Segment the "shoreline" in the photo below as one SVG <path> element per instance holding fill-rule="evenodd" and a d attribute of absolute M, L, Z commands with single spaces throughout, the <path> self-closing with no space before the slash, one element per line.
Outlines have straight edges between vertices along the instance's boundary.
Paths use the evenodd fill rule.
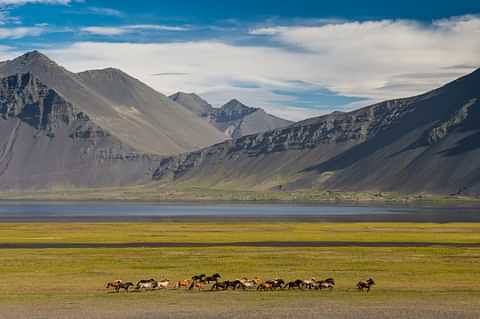
<path fill-rule="evenodd" d="M 111 188 L 101 188 L 55 189 L 49 190 L 0 192 L 0 202 L 13 202 L 17 201 L 32 202 L 42 201 L 47 202 L 115 202 L 183 204 L 196 204 L 200 203 L 221 204 L 263 204 L 330 205 L 372 205 L 400 207 L 417 206 L 445 207 L 454 206 L 480 207 L 480 196 L 453 195 L 439 194 L 412 194 L 381 192 L 353 192 L 309 190 L 287 191 L 246 190 L 238 189 L 222 189 L 195 187 L 185 188 L 173 188 L 162 186 L 139 185 L 138 186 Z"/>

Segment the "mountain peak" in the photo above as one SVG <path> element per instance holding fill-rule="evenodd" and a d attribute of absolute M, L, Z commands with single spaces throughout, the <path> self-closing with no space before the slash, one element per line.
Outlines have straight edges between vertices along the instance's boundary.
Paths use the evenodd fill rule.
<path fill-rule="evenodd" d="M 41 74 L 46 74 L 49 78 L 55 76 L 53 75 L 58 75 L 58 72 L 65 72 L 65 69 L 61 67 L 56 63 L 44 54 L 40 52 L 35 50 L 35 51 L 28 52 L 10 61 L 6 61 L 0 65 L 0 75 L 5 76 L 11 75 L 19 73 L 33 73 L 36 77 L 41 77 Z M 49 84 L 48 81 L 44 81 L 45 84 Z"/>
<path fill-rule="evenodd" d="M 193 93 L 178 92 L 170 96 L 170 99 L 182 105 L 191 111 L 205 118 L 213 109 L 211 105 L 197 94 Z"/>
<path fill-rule="evenodd" d="M 251 107 L 249 107 L 242 103 L 238 100 L 234 98 L 235 99 L 232 99 L 221 107 L 222 110 L 229 111 L 233 111 L 245 113 L 244 112 L 250 113 L 255 111 L 259 109 Z"/>
<path fill-rule="evenodd" d="M 56 63 L 49 58 L 44 54 L 36 50 L 25 53 L 24 55 L 23 55 L 15 59 L 16 60 L 24 64 L 32 64 L 41 63 L 52 64 L 56 65 Z"/>

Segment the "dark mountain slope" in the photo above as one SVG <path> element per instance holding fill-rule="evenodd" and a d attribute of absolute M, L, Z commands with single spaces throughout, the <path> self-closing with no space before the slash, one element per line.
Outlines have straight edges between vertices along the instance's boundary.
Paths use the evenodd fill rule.
<path fill-rule="evenodd" d="M 297 123 L 286 128 L 243 137 L 232 141 L 219 144 L 201 151 L 163 160 L 154 177 L 161 180 L 187 181 L 211 185 L 228 185 L 265 188 L 308 188 L 312 187 L 333 190 L 422 192 L 443 193 L 480 193 L 480 152 L 478 139 L 480 132 L 480 70 L 433 91 L 416 97 L 383 102 L 349 113 L 338 112 Z"/>
<path fill-rule="evenodd" d="M 56 92 L 45 85 L 30 73 L 15 75 L 0 79 L 0 190 L 19 190 L 58 187 L 78 187 L 124 185 L 148 182 L 151 177 L 151 169 L 154 164 L 154 158 L 136 152 L 90 120 L 89 116 L 66 100 Z"/>

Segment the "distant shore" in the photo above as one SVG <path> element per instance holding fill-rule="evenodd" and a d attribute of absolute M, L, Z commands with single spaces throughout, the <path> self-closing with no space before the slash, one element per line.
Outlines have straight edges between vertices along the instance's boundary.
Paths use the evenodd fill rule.
<path fill-rule="evenodd" d="M 193 187 L 170 187 L 154 185 L 140 185 L 142 186 L 98 188 L 70 188 L 45 190 L 0 192 L 0 200 L 45 201 L 122 201 L 145 202 L 240 202 L 317 203 L 368 204 L 409 205 L 455 206 L 459 205 L 480 206 L 480 196 L 459 195 L 419 194 L 407 194 L 384 192 L 352 192 L 309 190 L 287 191 L 228 189 Z"/>

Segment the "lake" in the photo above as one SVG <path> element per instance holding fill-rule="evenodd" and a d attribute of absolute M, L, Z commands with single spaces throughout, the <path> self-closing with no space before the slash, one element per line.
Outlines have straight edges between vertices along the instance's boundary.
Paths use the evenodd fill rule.
<path fill-rule="evenodd" d="M 0 201 L 0 221 L 145 221 L 186 220 L 234 220 L 241 219 L 247 221 L 252 221 L 264 219 L 277 220 L 289 220 L 351 222 L 380 222 L 385 221 L 408 222 L 480 222 L 480 208 L 470 207 L 428 207 L 357 205 L 268 203 L 150 203 L 128 202 L 64 202 Z"/>

